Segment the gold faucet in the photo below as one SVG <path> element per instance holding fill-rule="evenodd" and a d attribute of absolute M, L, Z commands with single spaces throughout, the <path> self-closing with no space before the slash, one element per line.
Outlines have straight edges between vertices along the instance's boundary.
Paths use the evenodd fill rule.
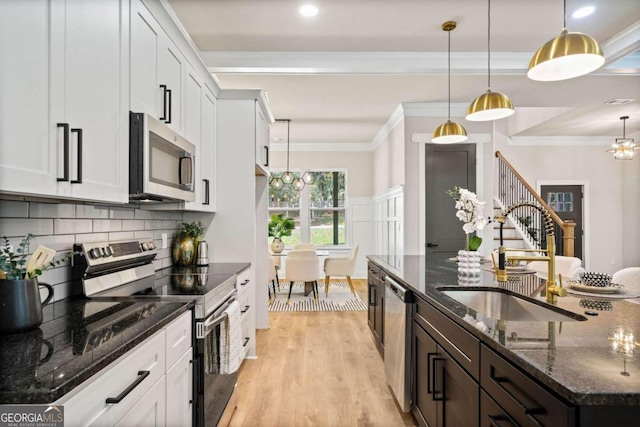
<path fill-rule="evenodd" d="M 549 213 L 545 208 L 532 202 L 524 201 L 512 205 L 505 209 L 503 213 L 494 219 L 500 223 L 500 244 L 498 252 L 498 265 L 496 269 L 497 280 L 500 282 L 506 282 L 508 278 L 505 266 L 507 257 L 506 256 L 506 251 L 539 252 L 546 253 L 546 256 L 510 256 L 508 260 L 545 261 L 548 263 L 548 270 L 546 288 L 546 300 L 550 303 L 557 303 L 557 296 L 566 296 L 567 292 L 562 286 L 561 278 L 556 281 L 555 266 L 555 238 L 553 222 Z M 524 206 L 531 207 L 541 212 L 545 224 L 546 240 L 547 249 L 511 249 L 505 248 L 503 238 L 503 227 L 506 222 L 507 216 L 514 210 Z"/>

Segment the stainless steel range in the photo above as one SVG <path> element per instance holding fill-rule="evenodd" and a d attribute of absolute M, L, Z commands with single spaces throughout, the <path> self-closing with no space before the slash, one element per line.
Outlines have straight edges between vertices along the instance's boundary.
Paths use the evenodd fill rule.
<path fill-rule="evenodd" d="M 95 300 L 129 302 L 147 302 L 155 300 L 195 301 L 194 318 L 194 426 L 217 425 L 237 382 L 237 372 L 230 374 L 220 374 L 219 363 L 221 358 L 219 341 L 221 324 L 226 318 L 225 310 L 237 297 L 235 274 L 218 274 L 208 266 L 188 267 L 174 267 L 156 271 L 153 262 L 157 254 L 157 249 L 152 241 L 133 240 L 129 241 L 85 243 L 73 246 L 79 254 L 73 259 L 73 277 L 81 282 L 85 296 Z M 109 338 L 109 331 L 88 337 L 83 341 L 88 347 Z M 130 316 L 144 315 L 141 311 Z"/>

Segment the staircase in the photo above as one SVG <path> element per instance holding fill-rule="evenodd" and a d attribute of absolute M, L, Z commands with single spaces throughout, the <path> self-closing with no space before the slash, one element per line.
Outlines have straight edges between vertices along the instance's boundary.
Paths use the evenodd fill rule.
<path fill-rule="evenodd" d="M 504 208 L 523 201 L 529 201 L 545 208 L 549 212 L 554 223 L 554 230 L 556 245 L 556 255 L 574 256 L 574 231 L 575 223 L 562 220 L 545 202 L 540 196 L 524 179 L 510 163 L 504 158 L 500 152 L 496 151 L 495 155 L 497 159 L 497 192 L 494 202 L 494 216 L 500 214 Z M 505 245 L 511 248 L 518 248 L 537 249 L 546 248 L 546 236 L 544 232 L 544 225 L 542 215 L 536 209 L 525 207 L 509 215 L 503 228 Z M 494 247 L 499 247 L 499 224 L 494 223 Z"/>

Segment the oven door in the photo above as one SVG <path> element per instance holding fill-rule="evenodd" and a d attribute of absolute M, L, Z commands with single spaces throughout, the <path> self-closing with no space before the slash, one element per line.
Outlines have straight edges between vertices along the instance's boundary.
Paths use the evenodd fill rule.
<path fill-rule="evenodd" d="M 220 354 L 220 336 L 222 325 L 226 318 L 224 311 L 230 303 L 236 300 L 235 291 L 226 301 L 199 325 L 195 328 L 202 333 L 197 338 L 196 345 L 197 349 L 195 374 L 194 382 L 196 391 L 195 426 L 217 426 L 234 391 L 237 382 L 238 372 L 236 371 L 230 374 L 220 374 L 220 360 L 224 355 Z"/>

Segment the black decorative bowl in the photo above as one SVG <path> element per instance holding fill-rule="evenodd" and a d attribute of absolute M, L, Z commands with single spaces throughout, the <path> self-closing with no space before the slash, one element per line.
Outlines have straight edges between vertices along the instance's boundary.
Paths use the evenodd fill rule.
<path fill-rule="evenodd" d="M 612 277 L 611 275 L 605 273 L 591 272 L 586 272 L 581 276 L 582 283 L 588 286 L 601 287 L 606 287 L 610 286 Z"/>

